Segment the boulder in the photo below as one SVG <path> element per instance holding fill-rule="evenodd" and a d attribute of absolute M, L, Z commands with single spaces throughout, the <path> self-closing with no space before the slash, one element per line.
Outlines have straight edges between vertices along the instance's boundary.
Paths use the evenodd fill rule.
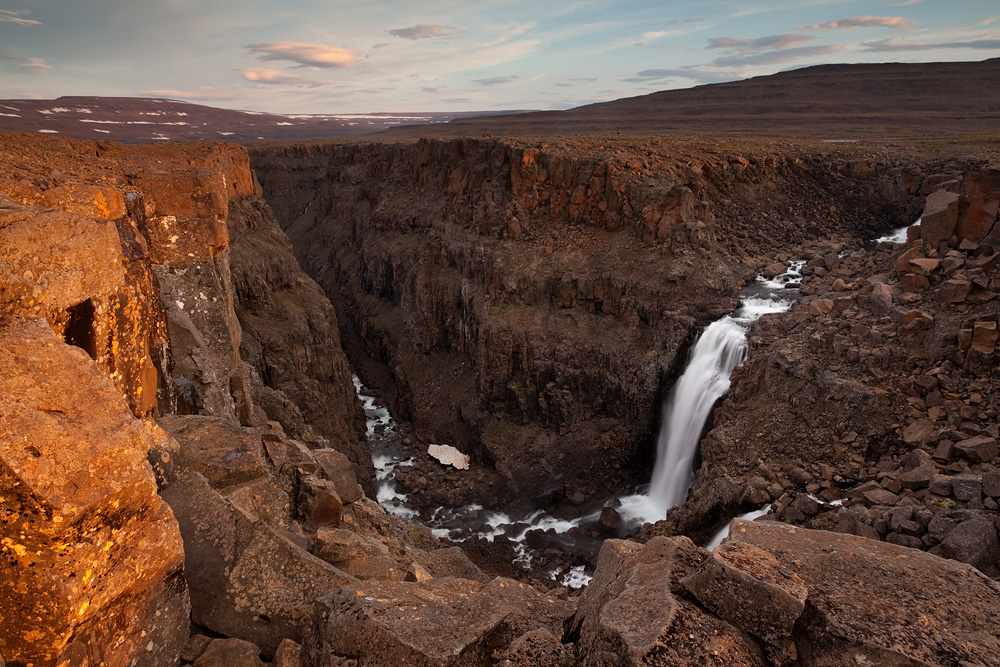
<path fill-rule="evenodd" d="M 504 651 L 499 667 L 570 667 L 577 664 L 571 646 L 564 645 L 558 637 L 545 629 L 539 629 L 530 631 L 519 637 Z"/>
<path fill-rule="evenodd" d="M 357 480 L 355 469 L 347 456 L 337 450 L 327 448 L 314 450 L 312 453 L 318 463 L 322 477 L 334 483 L 338 494 L 344 503 L 351 503 L 363 497 L 364 493 Z"/>
<path fill-rule="evenodd" d="M 436 577 L 451 576 L 470 580 L 485 584 L 490 581 L 489 577 L 476 565 L 472 562 L 461 547 L 452 547 L 428 551 L 421 560 L 431 574 Z"/>
<path fill-rule="evenodd" d="M 943 241 L 948 240 L 955 231 L 958 218 L 960 196 L 955 193 L 940 189 L 933 192 L 927 197 L 924 210 L 921 216 L 922 239 L 935 248 Z"/>
<path fill-rule="evenodd" d="M 230 638 L 228 639 L 213 639 L 204 651 L 193 663 L 194 667 L 268 667 L 265 663 L 260 660 L 260 648 L 249 642 L 238 639 Z"/>
<path fill-rule="evenodd" d="M 225 493 L 227 499 L 246 513 L 262 521 L 276 530 L 290 532 L 295 532 L 301 530 L 293 518 L 292 502 L 287 493 L 281 488 L 276 480 L 270 475 L 265 475 L 243 486 L 239 486 Z"/>
<path fill-rule="evenodd" d="M 979 463 L 988 462 L 995 458 L 1000 452 L 1000 443 L 994 438 L 987 436 L 977 436 L 956 443 L 954 448 L 956 453 L 963 458 L 973 463 Z"/>
<path fill-rule="evenodd" d="M 345 572 L 362 580 L 375 579 L 385 580 L 402 579 L 397 573 L 397 562 L 392 559 L 388 547 L 376 540 L 362 536 L 348 530 L 338 529 L 325 529 L 317 532 L 315 543 L 312 550 L 314 554 L 325 561 L 334 565 Z"/>
<path fill-rule="evenodd" d="M 902 433 L 904 442 L 911 445 L 922 446 L 926 445 L 934 440 L 937 436 L 937 428 L 931 421 L 924 419 L 918 419 L 904 429 L 903 434 Z"/>
<path fill-rule="evenodd" d="M 300 484 L 298 503 L 298 514 L 314 525 L 339 527 L 343 519 L 344 504 L 333 482 L 312 477 L 305 477 Z"/>
<path fill-rule="evenodd" d="M 246 484 L 269 473 L 259 430 L 248 427 L 242 427 L 230 421 L 217 417 L 201 415 L 166 415 L 158 419 L 159 425 L 176 439 L 180 445 L 179 456 L 183 467 L 187 470 L 200 473 L 217 489 Z"/>
<path fill-rule="evenodd" d="M 996 321 L 978 321 L 974 323 L 972 335 L 971 350 L 984 354 L 991 354 L 995 348 L 999 335 Z"/>
<path fill-rule="evenodd" d="M 652 664 L 678 666 L 705 664 L 750 666 L 770 664 L 757 644 L 739 629 L 707 613 L 690 599 L 679 582 L 709 559 L 709 553 L 683 537 L 656 537 L 644 545 L 624 540 L 608 540 L 602 545 L 594 577 L 580 598 L 576 612 L 567 622 L 565 639 L 574 641 L 583 664 L 627 666 Z"/>
<path fill-rule="evenodd" d="M 279 645 L 270 667 L 301 667 L 301 657 L 302 649 L 300 644 L 288 639 L 283 639 Z"/>
<path fill-rule="evenodd" d="M 804 610 L 807 591 L 803 581 L 793 572 L 787 569 L 770 553 L 744 542 L 730 541 L 719 546 L 701 569 L 685 578 L 682 583 L 701 603 L 721 618 L 780 649 L 791 634 L 795 623 Z"/>
<path fill-rule="evenodd" d="M 192 620 L 218 633 L 254 643 L 270 656 L 284 637 L 300 642 L 302 630 L 312 618 L 314 601 L 319 596 L 358 580 L 305 551 L 266 524 L 245 513 L 213 489 L 201 474 L 191 473 L 179 479 L 163 492 L 163 497 L 175 511 L 183 534 L 187 573 L 192 593 Z"/>
<path fill-rule="evenodd" d="M 731 527 L 730 540 L 745 542 L 771 553 L 783 566 L 800 578 L 807 590 L 806 606 L 792 636 L 801 665 L 854 666 L 861 664 L 997 664 L 1000 646 L 993 619 L 1000 615 L 1000 586 L 975 570 L 925 552 L 849 535 L 799 528 L 777 523 L 736 520 Z"/>
<path fill-rule="evenodd" d="M 329 656 L 363 656 L 365 665 L 392 667 L 405 664 L 426 667 L 477 665 L 499 647 L 493 639 L 511 610 L 496 604 L 492 598 L 479 594 L 483 588 L 479 583 L 453 578 L 436 578 L 422 582 L 365 582 L 333 592 L 320 598 L 314 627 L 308 632 L 303 648 L 303 662 L 320 667 L 336 664 Z"/>
<path fill-rule="evenodd" d="M 932 552 L 943 557 L 969 564 L 981 570 L 990 569 L 995 570 L 1000 560 L 1000 542 L 994 522 L 989 518 L 982 516 L 973 516 L 957 525 Z"/>
<path fill-rule="evenodd" d="M 44 666 L 85 664 L 88 657 L 99 651 L 107 664 L 156 667 L 175 663 L 188 636 L 189 600 L 182 570 L 184 561 L 180 530 L 168 506 L 160 500 L 152 470 L 146 460 L 156 427 L 135 419 L 120 394 L 83 350 L 63 343 L 44 320 L 9 317 L 0 321 L 0 572 L 0 652 L 10 663 Z"/>
<path fill-rule="evenodd" d="M 951 477 L 952 493 L 956 499 L 965 502 L 981 499 L 982 487 L 982 476 L 968 473 L 955 475 Z"/>
<path fill-rule="evenodd" d="M 871 295 L 871 306 L 873 314 L 877 316 L 881 316 L 886 315 L 892 311 L 893 299 L 894 297 L 892 289 L 884 283 L 876 283 L 873 288 Z"/>
<path fill-rule="evenodd" d="M 967 279 L 960 276 L 956 276 L 946 281 L 937 289 L 936 294 L 937 299 L 946 303 L 961 303 L 965 301 L 971 291 L 972 283 Z"/>

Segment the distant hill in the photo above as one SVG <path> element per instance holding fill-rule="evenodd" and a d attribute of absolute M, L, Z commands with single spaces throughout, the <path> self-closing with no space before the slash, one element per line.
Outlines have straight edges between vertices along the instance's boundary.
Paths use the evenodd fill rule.
<path fill-rule="evenodd" d="M 221 109 L 174 100 L 141 98 L 63 97 L 53 100 L 0 100 L 0 132 L 56 133 L 77 138 L 103 138 L 131 143 L 171 140 L 214 139 L 239 142 L 343 138 L 381 132 L 383 138 L 480 136 L 484 134 L 515 136 L 593 134 L 672 134 L 726 136 L 760 136 L 840 140 L 993 134 L 1000 135 L 1000 57 L 979 62 L 903 63 L 815 66 L 739 81 L 672 90 L 558 111 L 520 111 L 455 113 L 284 115 Z"/>
<path fill-rule="evenodd" d="M 485 112 L 451 113 L 284 115 L 222 109 L 168 99 L 96 97 L 61 97 L 55 100 L 0 100 L 0 132 L 23 133 L 47 133 L 87 139 L 105 139 L 131 143 L 212 139 L 239 142 L 262 140 L 292 140 L 348 137 L 379 131 L 402 124 L 442 123 L 465 116 L 482 116 Z"/>
<path fill-rule="evenodd" d="M 1000 57 L 984 61 L 906 64 L 821 65 L 738 81 L 656 93 L 579 107 L 571 110 L 527 113 L 504 117 L 459 119 L 433 128 L 400 128 L 387 131 L 392 137 L 433 133 L 442 136 L 589 134 L 647 134 L 756 135 L 837 139 L 854 139 L 977 134 L 1000 134 Z"/>

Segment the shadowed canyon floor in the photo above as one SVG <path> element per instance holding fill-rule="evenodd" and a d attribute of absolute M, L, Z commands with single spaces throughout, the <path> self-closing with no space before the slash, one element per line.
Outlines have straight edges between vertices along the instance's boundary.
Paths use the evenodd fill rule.
<path fill-rule="evenodd" d="M 540 138 L 525 136 L 235 146 L 208 142 L 143 146 L 0 134 L 0 665 L 339 665 L 1000 665 L 1000 430 L 1000 144 L 991 136 L 830 144 L 817 139 L 568 136 L 569 131 Z M 536 555 L 530 572 L 515 565 L 515 543 L 498 538 L 452 543 L 376 504 L 382 466 L 374 464 L 352 370 L 384 400 L 396 421 L 399 451 L 417 459 L 395 478 L 417 512 L 476 504 L 484 513 L 544 510 L 561 519 L 575 519 L 648 482 L 662 406 L 702 328 L 733 310 L 754 275 L 776 276 L 795 258 L 804 261 L 794 308 L 759 318 L 747 331 L 748 357 L 707 423 L 688 499 L 640 531 L 609 509 L 571 535 L 600 542 L 599 554 L 572 553 L 565 535 L 537 531 L 524 539 Z M 429 444 L 451 444 L 472 458 L 469 471 L 445 467 L 426 454 Z M 700 546 L 736 515 L 767 505 L 773 510 L 759 521 L 733 521 L 728 540 L 712 552 Z M 547 573 L 583 564 L 594 577 L 583 591 L 559 586 Z M 986 71 L 990 62 L 940 67 L 938 74 Z M 873 240 L 921 219 L 896 242 Z"/>

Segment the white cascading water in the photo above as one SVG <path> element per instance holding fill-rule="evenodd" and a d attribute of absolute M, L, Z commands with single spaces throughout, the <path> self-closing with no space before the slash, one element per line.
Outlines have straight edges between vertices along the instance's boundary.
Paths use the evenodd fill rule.
<path fill-rule="evenodd" d="M 649 493 L 650 502 L 665 515 L 666 510 L 684 501 L 693 473 L 693 464 L 702 432 L 715 404 L 729 389 L 731 371 L 744 361 L 747 349 L 746 330 L 730 316 L 713 323 L 704 330 L 693 348 L 688 366 L 674 386 L 663 416 L 658 437 L 656 461 Z"/>
<path fill-rule="evenodd" d="M 653 477 L 647 494 L 627 496 L 620 499 L 620 512 L 627 519 L 645 522 L 654 522 L 663 519 L 670 508 L 684 502 L 694 476 L 694 461 L 705 425 L 717 401 L 728 391 L 732 370 L 742 364 L 747 354 L 747 334 L 749 326 L 763 315 L 788 311 L 793 302 L 783 294 L 786 287 L 800 280 L 803 261 L 791 262 L 787 273 L 770 280 L 759 277 L 745 292 L 740 308 L 708 326 L 693 346 L 687 367 L 675 384 L 663 408 Z"/>

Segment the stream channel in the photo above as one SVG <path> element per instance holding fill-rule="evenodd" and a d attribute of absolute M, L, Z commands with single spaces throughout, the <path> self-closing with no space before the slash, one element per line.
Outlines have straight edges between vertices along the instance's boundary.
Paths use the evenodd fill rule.
<path fill-rule="evenodd" d="M 739 308 L 706 327 L 692 347 L 684 372 L 676 381 L 662 407 L 654 472 L 651 482 L 620 496 L 609 498 L 597 510 L 572 519 L 561 519 L 540 510 L 516 518 L 475 504 L 458 507 L 440 507 L 424 515 L 408 503 L 406 495 L 396 489 L 395 470 L 416 464 L 416 458 L 407 451 L 386 406 L 376 397 L 369 394 L 356 374 L 353 379 L 367 418 L 367 439 L 376 474 L 377 501 L 387 512 L 430 527 L 436 536 L 458 544 L 476 536 L 492 543 L 497 537 L 512 541 L 516 564 L 529 571 L 541 548 L 559 548 L 582 563 L 595 561 L 602 539 L 597 530 L 603 506 L 617 511 L 625 530 L 664 518 L 668 509 L 684 501 L 693 480 L 700 438 L 718 400 L 728 391 L 731 372 L 746 359 L 748 328 L 763 315 L 788 311 L 797 299 L 803 261 L 789 261 L 787 272 L 770 280 L 759 276 L 742 290 Z M 584 564 L 574 564 L 546 572 L 552 583 L 578 589 L 590 581 L 589 567 Z"/>

